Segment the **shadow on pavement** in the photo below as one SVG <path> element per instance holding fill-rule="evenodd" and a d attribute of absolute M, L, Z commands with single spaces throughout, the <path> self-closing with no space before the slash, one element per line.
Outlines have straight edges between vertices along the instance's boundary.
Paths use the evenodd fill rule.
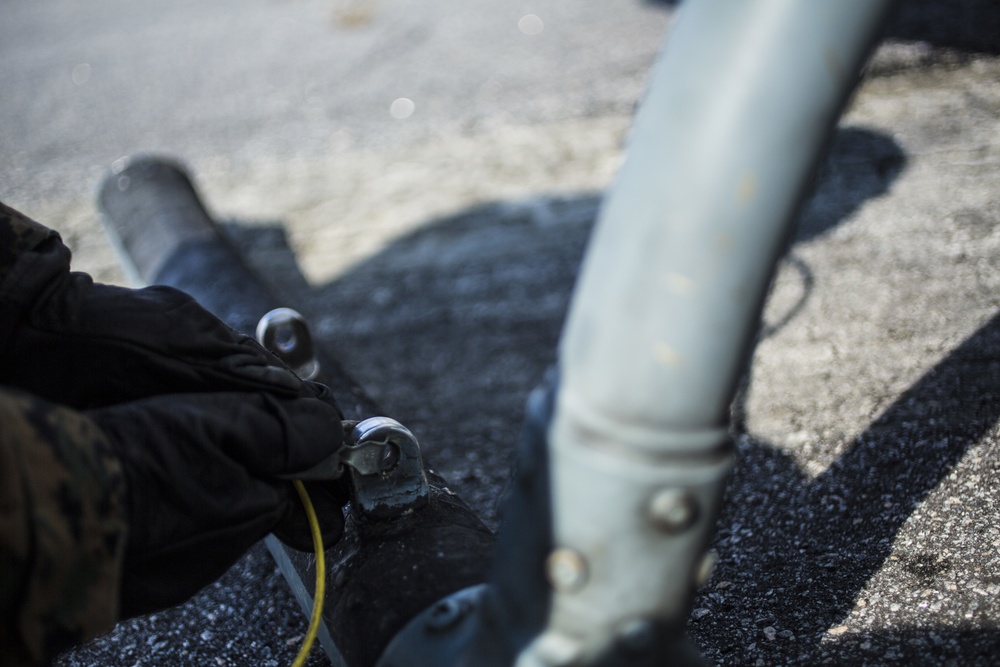
<path fill-rule="evenodd" d="M 738 439 L 740 458 L 729 488 L 715 546 L 723 556 L 713 578 L 732 585 L 703 592 L 696 604 L 709 612 L 693 623 L 694 634 L 712 644 L 712 637 L 729 637 L 728 647 L 741 649 L 756 644 L 755 655 L 769 665 L 797 651 L 821 657 L 825 632 L 847 618 L 864 586 L 883 565 L 904 522 L 965 454 L 995 426 L 1000 416 L 1000 312 L 903 394 L 851 444 L 846 452 L 816 479 L 809 479 L 790 456 L 769 443 L 745 435 Z M 902 570 L 929 583 L 949 570 L 949 561 L 934 553 L 908 555 Z M 934 645 L 933 635 L 956 634 L 967 638 L 976 633 L 948 628 L 924 628 L 920 637 Z M 745 656 L 731 655 L 722 644 L 713 657 L 728 664 L 744 664 Z M 762 633 L 764 627 L 787 633 L 784 642 L 767 641 Z M 922 650 L 911 642 L 899 642 L 901 656 Z M 883 649 L 894 637 L 866 638 Z M 852 638 L 852 644 L 862 645 L 866 640 Z M 846 659 L 837 664 L 859 664 Z"/>
<path fill-rule="evenodd" d="M 794 232 L 789 251 L 783 259 L 783 268 L 794 271 L 801 286 L 801 296 L 795 304 L 787 309 L 776 319 L 762 322 L 759 338 L 765 338 L 774 334 L 794 319 L 807 302 L 814 288 L 814 278 L 811 268 L 795 251 L 795 245 L 820 238 L 849 218 L 868 200 L 887 193 L 892 183 L 906 166 L 906 157 L 895 140 L 881 133 L 859 127 L 846 127 L 838 130 L 832 140 L 826 157 L 818 170 L 813 193 L 806 202 Z M 742 405 L 738 399 L 733 418 L 738 429 L 743 423 Z"/>
<path fill-rule="evenodd" d="M 893 182 L 906 167 L 906 157 L 898 143 L 887 135 L 861 127 L 843 127 L 835 134 L 826 158 L 819 168 L 814 191 L 805 205 L 794 235 L 793 244 L 807 242 L 822 236 L 848 218 L 868 200 L 886 193 Z"/>
<path fill-rule="evenodd" d="M 576 273 L 599 203 L 598 195 L 586 195 L 484 205 L 432 223 L 399 240 L 328 285 L 310 287 L 300 273 L 281 229 L 229 225 L 234 242 L 313 320 L 321 343 L 397 418 L 412 428 L 454 489 L 495 526 L 495 504 L 507 479 L 510 458 L 520 431 L 525 398 L 555 359 L 555 348 Z M 752 656 L 772 665 L 806 655 L 813 661 L 830 653 L 838 664 L 864 663 L 872 650 L 909 655 L 918 636 L 936 656 L 967 655 L 984 641 L 975 629 L 921 627 L 907 633 L 832 638 L 825 632 L 848 614 L 863 587 L 882 566 L 904 521 L 1000 417 L 1000 315 L 996 316 L 895 401 L 826 472 L 810 480 L 789 455 L 771 444 L 748 435 L 737 437 L 740 455 L 714 545 L 723 554 L 712 582 L 729 582 L 728 587 L 710 586 L 699 595 L 690 629 L 710 659 L 726 664 L 749 664 Z M 870 198 L 885 192 L 906 161 L 892 139 L 862 128 L 841 129 L 798 228 L 795 242 L 806 242 L 829 232 Z M 905 568 L 934 577 L 941 563 L 918 555 Z M 773 628 L 786 641 L 768 642 L 760 637 L 763 628 Z M 808 266 L 792 256 L 806 285 L 812 285 Z"/>
<path fill-rule="evenodd" d="M 512 451 L 520 434 L 524 404 L 528 394 L 555 359 L 556 342 L 582 254 L 600 198 L 588 195 L 483 205 L 433 223 L 401 239 L 331 284 L 299 292 L 304 283 L 287 248 L 280 273 L 294 272 L 281 288 L 314 324 L 319 341 L 397 419 L 409 426 L 449 484 L 493 526 L 499 490 L 506 483 Z M 243 250 L 275 242 L 282 231 L 229 226 L 230 233 Z M 260 266 L 251 249 L 251 262 Z"/>
<path fill-rule="evenodd" d="M 482 489 L 505 481 L 511 448 L 518 435 L 525 398 L 555 359 L 555 349 L 581 257 L 600 204 L 597 193 L 486 204 L 437 220 L 398 240 L 330 284 L 309 288 L 279 227 L 229 225 L 229 232 L 254 265 L 267 266 L 268 278 L 309 315 L 320 340 L 379 402 L 416 432 L 444 474 L 487 519 L 494 522 L 493 491 Z M 851 127 L 837 131 L 795 235 L 795 243 L 807 242 L 828 232 L 869 199 L 885 193 L 906 162 L 901 150 L 892 138 L 865 128 Z M 793 252 L 786 261 L 802 282 L 801 299 L 763 329 L 769 335 L 791 320 L 809 297 L 814 281 L 808 265 Z"/>

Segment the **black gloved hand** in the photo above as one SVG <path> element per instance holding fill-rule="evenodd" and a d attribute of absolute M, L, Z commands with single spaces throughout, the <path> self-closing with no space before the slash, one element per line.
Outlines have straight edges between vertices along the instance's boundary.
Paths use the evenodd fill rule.
<path fill-rule="evenodd" d="M 293 373 L 248 336 L 235 332 L 181 291 L 162 286 L 136 290 L 94 283 L 87 274 L 69 272 L 70 252 L 55 235 L 36 248 L 21 255 L 0 289 L 0 308 L 4 321 L 0 327 L 0 381 L 20 388 L 57 403 L 81 409 L 109 405 L 161 394 L 225 391 L 266 391 L 287 397 L 313 395 Z"/>
<path fill-rule="evenodd" d="M 160 396 L 86 412 L 106 434 L 123 466 L 127 487 L 127 517 L 130 528 L 122 578 L 122 617 L 130 617 L 178 604 L 223 574 L 252 544 L 300 512 L 300 501 L 290 482 L 277 480 L 277 475 L 293 474 L 318 463 L 341 445 L 343 436 L 339 412 L 324 400 L 313 398 L 282 399 L 268 393 L 219 393 L 213 394 Z M 344 524 L 341 512 L 319 510 L 321 526 L 326 536 L 338 538 Z"/>
<path fill-rule="evenodd" d="M 148 506 L 163 493 L 165 519 L 191 532 L 178 547 L 186 554 L 184 543 L 217 543 L 218 556 L 206 560 L 202 569 L 181 560 L 177 566 L 192 569 L 191 581 L 176 587 L 181 600 L 218 575 L 248 546 L 272 529 L 293 548 L 313 549 L 304 512 L 290 482 L 268 479 L 274 465 L 239 467 L 263 457 L 294 447 L 330 454 L 342 444 L 341 413 L 327 387 L 302 381 L 249 337 L 234 331 L 182 292 L 165 286 L 136 290 L 93 283 L 88 275 L 70 272 L 70 252 L 57 235 L 5 208 L 4 213 L 22 217 L 38 242 L 8 249 L 0 284 L 0 381 L 51 401 L 79 409 L 102 408 L 92 413 L 115 438 L 124 460 L 132 462 L 130 493 L 141 506 L 131 509 L 136 537 L 154 528 L 159 541 L 135 539 L 130 563 L 151 557 L 155 562 L 149 585 L 172 587 L 169 562 L 168 553 L 169 532 Z M 341 483 L 308 485 L 328 546 L 339 538 L 346 494 Z M 304 406 L 322 404 L 331 424 L 311 442 L 296 435 L 303 428 L 293 422 Z M 243 480 L 233 488 L 233 506 L 220 501 L 217 487 L 231 479 Z M 281 424 L 288 434 L 278 435 L 256 425 L 269 420 Z M 152 592 L 153 605 L 164 606 L 172 596 Z M 179 504 L 183 498 L 172 491 L 176 484 L 195 503 Z M 140 568 L 133 567 L 136 591 L 145 580 Z M 261 402 L 268 410 L 255 412 L 245 406 Z M 150 607 L 150 603 L 133 604 L 131 614 Z M 149 402 L 136 400 L 159 395 L 169 395 Z M 281 464 L 279 473 L 299 469 Z M 226 399 L 211 395 L 225 391 Z"/>

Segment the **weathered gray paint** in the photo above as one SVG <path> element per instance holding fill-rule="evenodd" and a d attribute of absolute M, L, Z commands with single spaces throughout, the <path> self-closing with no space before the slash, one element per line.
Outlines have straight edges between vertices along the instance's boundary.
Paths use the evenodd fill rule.
<path fill-rule="evenodd" d="M 871 0 L 695 0 L 684 7 L 656 68 L 652 84 L 633 128 L 628 156 L 600 214 L 574 297 L 560 348 L 561 385 L 549 434 L 552 475 L 554 547 L 572 550 L 586 565 L 586 582 L 554 592 L 548 627 L 517 661 L 519 666 L 592 663 L 636 619 L 655 619 L 679 628 L 686 616 L 731 461 L 727 444 L 728 410 L 758 325 L 764 295 L 817 161 L 891 3 Z M 698 511 L 687 530 L 663 533 L 657 495 L 679 489 Z"/>

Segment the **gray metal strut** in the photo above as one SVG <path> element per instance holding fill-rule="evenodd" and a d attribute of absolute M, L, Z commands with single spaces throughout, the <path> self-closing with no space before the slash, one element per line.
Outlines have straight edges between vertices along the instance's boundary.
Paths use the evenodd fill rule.
<path fill-rule="evenodd" d="M 747 366 L 767 289 L 823 150 L 893 2 L 886 0 L 690 0 L 681 7 L 633 126 L 625 162 L 603 204 L 587 253 L 560 344 L 558 380 L 532 401 L 520 458 L 521 471 L 508 501 L 490 587 L 462 598 L 471 609 L 450 643 L 438 633 L 433 644 L 449 655 L 435 664 L 533 667 L 698 664 L 683 632 L 694 591 L 711 567 L 707 551 L 733 455 L 728 433 L 728 414 L 738 381 Z M 381 664 L 394 667 L 423 643 L 416 620 L 389 649 Z"/>

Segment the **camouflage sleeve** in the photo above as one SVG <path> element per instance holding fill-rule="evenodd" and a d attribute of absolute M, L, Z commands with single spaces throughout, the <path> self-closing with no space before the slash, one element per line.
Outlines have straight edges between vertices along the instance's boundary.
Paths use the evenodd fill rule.
<path fill-rule="evenodd" d="M 124 476 L 104 434 L 85 415 L 0 386 L 0 614 L 0 665 L 34 665 L 46 662 L 58 652 L 110 629 L 117 620 L 122 559 L 126 533 Z"/>
<path fill-rule="evenodd" d="M 57 236 L 55 232 L 34 221 L 0 202 L 0 283 L 4 280 L 19 256 L 25 252 L 33 249 L 47 239 Z"/>

